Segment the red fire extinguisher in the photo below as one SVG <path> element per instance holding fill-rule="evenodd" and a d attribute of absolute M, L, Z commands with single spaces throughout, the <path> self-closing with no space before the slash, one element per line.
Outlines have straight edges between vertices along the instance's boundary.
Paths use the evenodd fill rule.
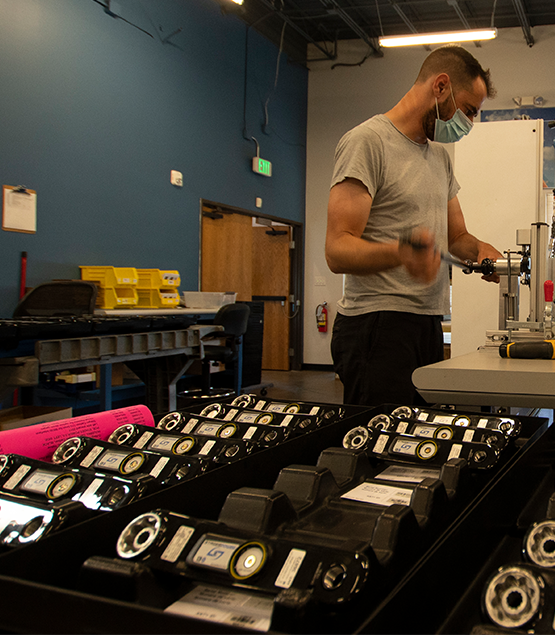
<path fill-rule="evenodd" d="M 327 302 L 323 302 L 317 306 L 316 311 L 316 315 L 317 327 L 318 331 L 323 333 L 327 332 L 328 328 L 328 317 Z"/>

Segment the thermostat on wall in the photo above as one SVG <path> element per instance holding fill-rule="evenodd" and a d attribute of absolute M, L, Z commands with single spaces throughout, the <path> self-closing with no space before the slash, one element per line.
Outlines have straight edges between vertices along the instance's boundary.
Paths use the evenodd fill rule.
<path fill-rule="evenodd" d="M 272 166 L 271 162 L 263 159 L 258 156 L 254 156 L 252 160 L 252 170 L 256 173 L 269 177 L 271 177 L 272 173 Z"/>

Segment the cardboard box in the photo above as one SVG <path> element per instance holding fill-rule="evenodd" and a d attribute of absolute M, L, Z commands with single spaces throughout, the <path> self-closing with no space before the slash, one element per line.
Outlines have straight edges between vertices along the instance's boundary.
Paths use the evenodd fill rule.
<path fill-rule="evenodd" d="M 9 430 L 34 424 L 71 418 L 72 416 L 72 407 L 66 408 L 39 406 L 19 406 L 0 410 L 0 431 Z"/>

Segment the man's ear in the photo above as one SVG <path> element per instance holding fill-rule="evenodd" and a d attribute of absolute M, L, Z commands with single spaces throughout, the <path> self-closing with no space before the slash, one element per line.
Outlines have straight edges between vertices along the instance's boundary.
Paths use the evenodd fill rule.
<path fill-rule="evenodd" d="M 432 89 L 434 97 L 438 99 L 445 94 L 445 91 L 449 90 L 450 83 L 450 79 L 448 73 L 439 73 L 435 78 L 432 84 Z"/>

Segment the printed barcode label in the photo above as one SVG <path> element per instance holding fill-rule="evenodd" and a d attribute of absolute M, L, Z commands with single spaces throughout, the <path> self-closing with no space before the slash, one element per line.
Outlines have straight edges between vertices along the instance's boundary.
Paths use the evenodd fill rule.
<path fill-rule="evenodd" d="M 172 563 L 176 561 L 181 554 L 185 546 L 194 532 L 194 528 L 181 525 L 160 557 L 161 559 Z"/>
<path fill-rule="evenodd" d="M 80 465 L 83 467 L 88 468 L 94 461 L 103 451 L 103 448 L 100 446 L 95 446 L 89 453 L 81 463 Z"/>
<path fill-rule="evenodd" d="M 142 449 L 153 435 L 155 433 L 149 432 L 148 431 L 143 433 L 143 434 L 134 445 L 133 447 L 137 448 L 138 449 Z"/>
<path fill-rule="evenodd" d="M 18 468 L 10 478 L 5 482 L 4 487 L 6 489 L 11 489 L 15 488 L 26 474 L 31 470 L 31 466 L 27 465 L 22 465 L 18 467 Z"/>
<path fill-rule="evenodd" d="M 169 460 L 169 457 L 162 457 L 156 464 L 150 473 L 150 475 L 154 477 L 154 478 L 158 477 L 161 472 Z"/>
<path fill-rule="evenodd" d="M 286 589 L 290 588 L 293 583 L 297 573 L 301 566 L 307 551 L 292 548 L 275 582 L 275 586 Z"/>

